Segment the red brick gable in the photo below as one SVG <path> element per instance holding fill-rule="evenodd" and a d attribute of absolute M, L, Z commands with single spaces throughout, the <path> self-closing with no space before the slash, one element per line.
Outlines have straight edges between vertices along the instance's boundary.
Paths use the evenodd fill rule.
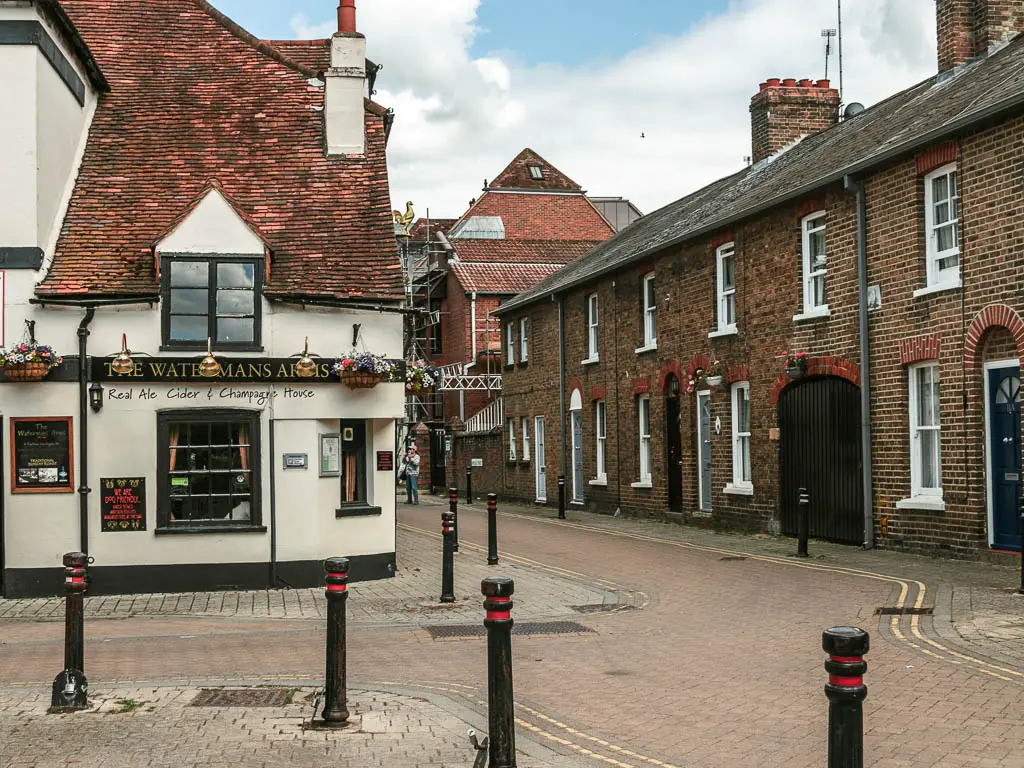
<path fill-rule="evenodd" d="M 604 241 L 615 234 L 614 230 L 584 195 L 547 194 L 526 194 L 486 192 L 465 215 L 462 220 L 475 216 L 500 216 L 504 224 L 506 238 L 510 240 L 565 240 Z"/>
<path fill-rule="evenodd" d="M 324 151 L 323 90 L 307 82 L 313 73 L 278 49 L 253 38 L 201 0 L 165 0 L 155 3 L 139 0 L 64 0 L 63 4 L 111 83 L 111 92 L 100 99 L 51 270 L 37 290 L 40 295 L 135 295 L 156 293 L 158 283 L 153 261 L 153 244 L 214 179 L 243 216 L 257 228 L 270 245 L 273 268 L 266 294 L 388 300 L 402 298 L 402 281 L 393 232 L 385 153 L 383 109 L 366 101 L 367 152 L 365 157 L 327 158 Z"/>
<path fill-rule="evenodd" d="M 598 241 L 525 241 L 503 240 L 453 240 L 457 257 L 464 262 L 511 263 L 523 264 L 527 263 L 542 264 L 566 264 L 580 257 L 597 245 Z"/>
<path fill-rule="evenodd" d="M 493 188 L 539 190 L 561 190 L 582 191 L 581 187 L 531 149 L 526 148 L 488 185 Z M 543 175 L 543 179 L 534 179 L 529 171 L 531 166 L 539 167 Z"/>

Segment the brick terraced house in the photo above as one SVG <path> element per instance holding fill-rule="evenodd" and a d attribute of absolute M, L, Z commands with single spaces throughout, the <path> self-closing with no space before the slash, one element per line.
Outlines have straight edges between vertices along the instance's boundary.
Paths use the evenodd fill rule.
<path fill-rule="evenodd" d="M 7 345 L 35 337 L 65 358 L 39 382 L 9 364 L 0 380 L 0 594 L 10 597 L 56 594 L 62 582 L 61 554 L 79 549 L 92 557 L 91 594 L 322 585 L 324 557 L 349 556 L 354 579 L 388 578 L 395 569 L 394 453 L 405 388 L 398 380 L 350 390 L 331 369 L 336 358 L 355 352 L 377 353 L 401 369 L 403 285 L 391 214 L 386 152 L 391 113 L 367 98 L 376 67 L 365 60 L 365 38 L 356 31 L 354 0 L 340 0 L 337 34 L 326 40 L 278 43 L 257 40 L 203 0 L 0 0 L 0 300 L 0 338 Z M 301 357 L 307 340 L 316 357 Z"/>
<path fill-rule="evenodd" d="M 1024 215 L 1021 208 L 1024 134 L 1024 1 L 938 0 L 939 74 L 865 110 L 851 104 L 840 122 L 839 95 L 826 81 L 767 80 L 750 102 L 754 164 L 655 212 L 498 309 L 505 329 L 530 326 L 529 364 L 506 372 L 506 495 L 552 503 L 558 474 L 566 474 L 570 501 L 593 509 L 689 520 L 793 534 L 801 488 L 809 494 L 812 535 L 841 542 L 976 556 L 984 548 L 1021 549 L 1021 364 L 1024 353 Z"/>

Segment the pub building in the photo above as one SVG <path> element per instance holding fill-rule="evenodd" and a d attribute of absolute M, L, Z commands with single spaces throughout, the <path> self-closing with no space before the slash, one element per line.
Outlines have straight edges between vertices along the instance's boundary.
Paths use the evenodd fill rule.
<path fill-rule="evenodd" d="M 89 594 L 311 586 L 322 583 L 322 560 L 333 555 L 350 557 L 354 581 L 390 577 L 395 569 L 395 428 L 404 411 L 401 274 L 391 216 L 385 151 L 392 114 L 369 99 L 376 67 L 365 59 L 365 38 L 356 32 L 354 0 L 341 0 L 337 34 L 326 40 L 278 42 L 257 40 L 203 0 L 36 1 L 0 4 L 0 79 L 7 108 L 0 130 L 0 265 L 3 347 L 47 345 L 64 359 L 56 367 L 26 365 L 15 347 L 0 378 L 0 486 L 0 593 L 7 598 L 59 594 L 62 554 L 80 549 L 91 557 Z M 340 376 L 333 370 L 339 358 L 370 354 L 394 373 Z"/>

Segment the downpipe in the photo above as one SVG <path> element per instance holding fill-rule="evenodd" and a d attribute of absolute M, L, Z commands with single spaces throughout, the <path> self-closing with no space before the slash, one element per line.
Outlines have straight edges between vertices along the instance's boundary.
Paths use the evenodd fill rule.
<path fill-rule="evenodd" d="M 88 307 L 77 331 L 79 342 L 79 435 L 80 439 L 79 456 L 79 486 L 77 490 L 79 498 L 80 536 L 80 551 L 86 555 L 89 553 L 88 508 L 91 490 L 88 486 L 88 413 L 89 409 L 88 390 L 88 339 L 90 335 L 89 327 L 95 316 L 95 307 Z"/>

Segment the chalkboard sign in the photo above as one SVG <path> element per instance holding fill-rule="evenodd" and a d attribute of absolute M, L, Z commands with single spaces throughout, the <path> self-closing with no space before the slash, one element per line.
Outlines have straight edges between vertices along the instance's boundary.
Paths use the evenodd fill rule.
<path fill-rule="evenodd" d="M 145 477 L 137 478 L 101 478 L 101 532 L 146 531 Z"/>
<path fill-rule="evenodd" d="M 74 492 L 72 438 L 72 417 L 53 418 L 11 418 L 11 473 L 12 493 L 63 493 Z"/>

